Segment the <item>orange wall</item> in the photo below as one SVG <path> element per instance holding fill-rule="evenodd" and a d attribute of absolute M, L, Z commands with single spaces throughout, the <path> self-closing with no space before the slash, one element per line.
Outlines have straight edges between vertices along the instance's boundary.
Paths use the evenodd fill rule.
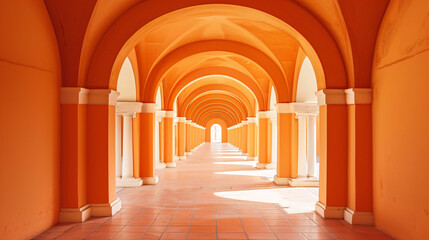
<path fill-rule="evenodd" d="M 379 33 L 374 64 L 373 79 L 374 98 L 373 103 L 373 135 L 374 197 L 374 207 L 375 223 L 378 227 L 399 239 L 429 239 L 429 193 L 428 189 L 429 177 L 429 122 L 428 99 L 427 95 L 429 88 L 429 20 L 428 15 L 429 1 L 391 1 Z"/>
<path fill-rule="evenodd" d="M 59 210 L 59 146 L 60 109 L 59 100 L 60 74 L 60 62 L 56 39 L 50 20 L 43 1 L 0 1 L 0 80 L 3 88 L 0 97 L 0 209 L 0 239 L 27 239 L 55 224 L 58 220 Z"/>

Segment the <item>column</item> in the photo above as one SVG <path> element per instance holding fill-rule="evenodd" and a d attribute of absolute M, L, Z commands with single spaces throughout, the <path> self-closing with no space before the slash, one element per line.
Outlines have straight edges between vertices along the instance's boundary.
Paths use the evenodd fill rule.
<path fill-rule="evenodd" d="M 176 165 L 173 160 L 174 152 L 174 144 L 173 137 L 174 139 L 173 128 L 173 123 L 175 112 L 173 111 L 166 111 L 165 113 L 165 117 L 163 118 L 164 124 L 164 164 L 165 162 L 167 168 L 172 168 L 176 167 Z"/>
<path fill-rule="evenodd" d="M 165 163 L 162 162 L 161 157 L 161 152 L 163 148 L 161 148 L 161 140 L 162 142 L 161 134 L 163 134 L 163 131 L 161 131 L 161 125 L 162 119 L 165 113 L 164 111 L 157 111 L 155 115 L 155 151 L 154 155 L 155 161 L 155 168 L 158 169 L 162 169 L 166 167 Z"/>
<path fill-rule="evenodd" d="M 256 118 L 254 117 L 248 117 L 247 131 L 247 148 L 248 152 L 247 157 L 248 160 L 254 160 L 256 156 L 256 140 L 255 142 L 256 134 Z"/>
<path fill-rule="evenodd" d="M 244 156 L 247 156 L 248 151 L 247 146 L 247 137 L 248 139 L 247 132 L 248 131 L 247 129 L 248 125 L 247 127 L 248 122 L 246 121 L 242 121 L 242 127 L 241 138 L 242 152 Z"/>
<path fill-rule="evenodd" d="M 348 196 L 348 165 L 347 161 L 348 157 L 348 112 L 344 90 L 340 89 L 325 89 L 317 92 L 320 121 L 320 162 L 319 191 L 319 201 L 315 206 L 316 213 L 325 218 L 343 218 L 345 209 L 347 205 Z"/>
<path fill-rule="evenodd" d="M 185 153 L 186 147 L 186 118 L 184 117 L 179 117 L 177 126 L 178 128 L 178 155 L 180 160 L 182 160 L 186 159 Z"/>
<path fill-rule="evenodd" d="M 191 139 L 191 135 L 192 121 L 190 120 L 186 120 L 186 153 L 184 154 L 188 155 L 192 155 L 191 149 L 192 151 L 191 142 L 192 142 Z"/>
<path fill-rule="evenodd" d="M 296 114 L 296 119 L 298 119 L 298 178 L 307 178 L 307 151 L 306 147 L 307 141 L 306 136 L 306 115 L 304 114 L 298 114 L 300 113 Z"/>
<path fill-rule="evenodd" d="M 370 225 L 374 225 L 373 208 L 373 186 L 372 159 L 373 155 L 372 142 L 372 89 L 363 88 L 345 89 L 348 119 L 348 159 L 347 163 L 348 173 L 348 177 L 347 206 L 344 212 L 344 219 L 351 224 Z"/>
<path fill-rule="evenodd" d="M 144 183 L 139 177 L 138 179 L 134 178 L 133 165 L 133 143 L 132 138 L 133 140 L 132 120 L 135 113 L 124 113 L 123 116 L 123 135 L 122 140 L 123 138 L 122 145 L 123 154 L 122 161 L 122 174 L 121 178 L 116 178 L 116 186 L 123 187 L 133 187 L 140 186 Z"/>
<path fill-rule="evenodd" d="M 262 111 L 258 112 L 259 131 L 258 136 L 259 136 L 258 151 L 258 162 L 256 166 L 256 168 L 263 169 L 265 169 L 269 163 L 268 156 L 268 150 L 269 152 L 268 145 L 268 123 L 269 119 L 267 117 L 267 112 L 264 111 L 260 112 Z"/>
<path fill-rule="evenodd" d="M 115 118 L 115 130 L 116 128 L 115 136 L 116 140 L 115 142 L 116 164 L 116 177 L 119 178 L 122 176 L 122 115 L 118 114 Z"/>
<path fill-rule="evenodd" d="M 277 168 L 277 153 L 278 149 L 277 142 L 277 116 L 275 113 L 275 116 L 270 118 L 272 129 L 272 149 L 271 157 L 272 161 L 271 165 L 273 166 L 269 167 L 273 169 Z"/>
<path fill-rule="evenodd" d="M 157 125 L 156 116 L 156 111 L 157 105 L 154 103 L 143 103 L 142 109 L 139 117 L 140 121 L 141 132 L 140 137 L 140 147 L 141 151 L 140 156 L 140 174 L 143 180 L 143 184 L 154 184 L 158 183 L 158 177 L 155 170 L 156 162 L 159 161 L 156 155 L 156 123 Z"/>
<path fill-rule="evenodd" d="M 315 114 L 309 114 L 307 120 L 308 118 L 307 127 L 307 160 L 308 172 L 307 176 L 310 178 L 314 178 L 315 176 L 316 153 L 316 121 L 317 115 Z"/>

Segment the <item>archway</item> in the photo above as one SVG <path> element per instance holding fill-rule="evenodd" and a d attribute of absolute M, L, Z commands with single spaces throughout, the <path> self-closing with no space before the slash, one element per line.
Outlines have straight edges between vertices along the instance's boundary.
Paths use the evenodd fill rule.
<path fill-rule="evenodd" d="M 217 143 L 222 142 L 222 127 L 218 124 L 213 124 L 210 129 L 211 137 L 211 142 L 213 143 Z"/>

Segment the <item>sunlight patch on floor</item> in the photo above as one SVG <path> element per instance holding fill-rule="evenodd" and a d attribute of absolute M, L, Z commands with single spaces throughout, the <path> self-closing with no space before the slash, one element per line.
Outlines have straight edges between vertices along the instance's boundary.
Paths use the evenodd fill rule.
<path fill-rule="evenodd" d="M 256 162 L 257 161 L 235 161 L 233 162 L 213 162 L 213 164 L 226 165 L 236 165 L 247 166 L 245 165 L 250 166 L 255 166 Z"/>
<path fill-rule="evenodd" d="M 254 170 L 242 171 L 244 170 L 238 171 L 232 171 L 216 172 L 213 174 L 228 175 L 236 175 L 245 176 L 264 177 L 269 178 L 269 179 L 271 182 L 273 178 L 276 173 L 276 170 L 272 169 L 268 170 Z"/>
<path fill-rule="evenodd" d="M 215 192 L 214 195 L 219 197 L 237 200 L 254 202 L 267 203 L 272 203 L 279 204 L 285 211 L 285 212 L 290 214 L 311 212 L 315 210 L 315 205 L 317 201 L 318 197 L 313 193 L 318 192 L 318 188 L 278 188 L 276 189 L 267 189 L 253 190 L 235 191 L 219 192 Z"/>
<path fill-rule="evenodd" d="M 245 160 L 248 158 L 245 156 L 216 156 L 212 158 L 219 159 L 240 159 Z"/>

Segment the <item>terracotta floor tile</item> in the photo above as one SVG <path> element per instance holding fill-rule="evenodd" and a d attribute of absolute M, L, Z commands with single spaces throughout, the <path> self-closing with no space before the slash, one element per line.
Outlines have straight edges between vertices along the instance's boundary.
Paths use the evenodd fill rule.
<path fill-rule="evenodd" d="M 224 232 L 219 232 L 218 235 L 218 239 L 223 240 L 233 240 L 248 239 L 246 235 L 247 234 L 242 233 L 238 233 Z"/>
<path fill-rule="evenodd" d="M 177 162 L 177 167 L 157 170 L 160 182 L 156 185 L 146 185 L 134 188 L 123 188 L 116 194 L 122 200 L 122 209 L 112 217 L 91 218 L 83 223 L 57 224 L 34 239 L 47 239 L 55 237 L 59 239 L 83 239 L 88 236 L 89 238 L 108 239 L 112 238 L 121 239 L 170 239 L 216 239 L 216 230 L 218 239 L 278 239 L 276 233 L 279 238 L 302 239 L 305 235 L 306 239 L 329 239 L 334 236 L 339 240 L 348 239 L 391 240 L 392 238 L 373 227 L 351 226 L 343 220 L 323 219 L 314 212 L 314 206 L 317 201 L 317 188 L 298 188 L 278 186 L 271 182 L 276 170 L 259 170 L 254 167 L 257 161 L 249 161 L 242 157 L 240 152 L 234 149 L 228 144 L 217 143 L 203 145 L 190 156 Z"/>
<path fill-rule="evenodd" d="M 276 234 L 278 238 L 284 240 L 282 239 L 289 240 L 306 240 L 306 238 L 300 233 L 276 233 Z"/>
<path fill-rule="evenodd" d="M 189 233 L 187 237 L 187 239 L 194 239 L 198 240 L 207 239 L 216 239 L 216 233 Z"/>
<path fill-rule="evenodd" d="M 249 239 L 261 239 L 266 240 L 275 239 L 279 239 L 272 233 L 247 233 Z"/>
<path fill-rule="evenodd" d="M 233 225 L 218 225 L 217 228 L 217 232 L 244 232 L 244 230 L 242 226 L 240 225 L 241 226 Z"/>

